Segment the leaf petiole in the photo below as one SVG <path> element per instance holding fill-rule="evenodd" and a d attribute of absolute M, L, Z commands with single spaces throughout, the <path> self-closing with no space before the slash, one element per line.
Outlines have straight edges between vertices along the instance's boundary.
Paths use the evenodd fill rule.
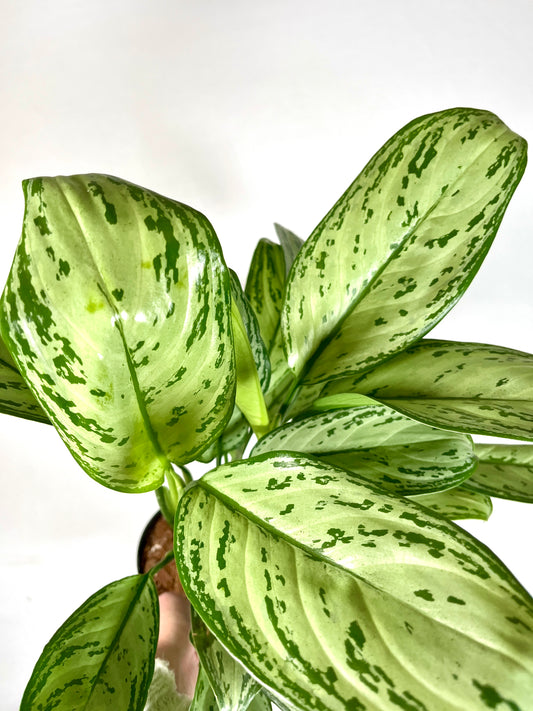
<path fill-rule="evenodd" d="M 183 478 L 175 471 L 169 462 L 166 473 L 166 479 L 168 486 L 163 485 L 156 490 L 156 496 L 160 510 L 164 517 L 171 526 L 173 526 L 175 514 L 179 500 L 187 483 L 193 479 L 190 473 L 186 468 L 179 467 L 183 473 Z"/>
<path fill-rule="evenodd" d="M 147 574 L 152 578 L 163 568 L 170 562 L 174 559 L 174 554 L 172 550 L 167 552 L 167 554 L 155 565 L 149 570 Z"/>

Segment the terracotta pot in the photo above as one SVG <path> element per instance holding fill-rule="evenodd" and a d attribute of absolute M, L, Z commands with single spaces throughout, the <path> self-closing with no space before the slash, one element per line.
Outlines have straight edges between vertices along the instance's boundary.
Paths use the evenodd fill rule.
<path fill-rule="evenodd" d="M 159 511 L 151 519 L 145 528 L 140 540 L 137 556 L 137 568 L 139 573 L 145 573 L 160 561 L 167 553 L 173 549 L 173 532 L 171 527 Z M 159 595 L 163 592 L 174 592 L 180 595 L 185 596 L 180 582 L 175 564 L 172 560 L 153 577 Z"/>

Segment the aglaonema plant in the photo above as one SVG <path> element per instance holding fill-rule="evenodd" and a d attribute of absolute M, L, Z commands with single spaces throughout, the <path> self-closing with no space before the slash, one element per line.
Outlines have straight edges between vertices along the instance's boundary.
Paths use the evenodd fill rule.
<path fill-rule="evenodd" d="M 100 484 L 128 493 L 155 491 L 163 514 L 175 525 L 175 562 L 193 612 L 193 638 L 202 664 L 192 709 L 255 710 L 270 708 L 329 711 L 450 711 L 494 708 L 527 711 L 533 697 L 533 606 L 531 597 L 493 553 L 452 521 L 466 517 L 489 518 L 492 496 L 533 501 L 533 457 L 528 444 L 475 444 L 472 433 L 525 441 L 533 439 L 533 356 L 501 346 L 424 338 L 461 297 L 483 261 L 526 165 L 526 143 L 490 112 L 460 108 L 423 116 L 406 125 L 379 150 L 305 242 L 278 225 L 279 244 L 263 239 L 257 244 L 244 289 L 227 266 L 213 228 L 199 211 L 122 180 L 99 174 L 25 180 L 26 204 L 22 236 L 1 301 L 3 412 L 52 423 L 80 466 Z M 143 709 L 153 671 L 158 625 L 158 602 L 151 572 L 110 583 L 74 613 L 47 644 L 27 686 L 22 709 Z M 190 482 L 186 465 L 195 460 L 211 465 L 203 476 Z"/>

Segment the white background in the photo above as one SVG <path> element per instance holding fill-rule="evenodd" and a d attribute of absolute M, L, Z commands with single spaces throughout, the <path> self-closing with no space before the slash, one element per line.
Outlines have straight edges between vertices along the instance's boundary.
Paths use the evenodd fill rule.
<path fill-rule="evenodd" d="M 418 115 L 460 105 L 493 110 L 515 131 L 533 141 L 532 44 L 533 4 L 528 0 L 396 0 L 264 1 L 67 0 L 4 0 L 0 12 L 1 129 L 0 190 L 1 213 L 0 276 L 3 284 L 19 237 L 23 207 L 21 179 L 38 175 L 102 172 L 117 175 L 192 205 L 210 218 L 224 247 L 227 260 L 244 278 L 255 243 L 261 237 L 275 238 L 271 224 L 276 220 L 305 238 L 381 144 L 401 126 Z M 0 415 L 1 463 L 0 708 L 14 711 L 42 646 L 71 611 L 104 583 L 134 572 L 137 537 L 156 506 L 154 494 L 127 496 L 102 489 L 80 470 L 50 427 Z M 465 298 L 432 334 L 438 337 L 494 343 L 532 352 L 532 169 L 517 190 L 493 248 Z M 533 590 L 527 505 L 496 501 L 492 520 L 467 527 L 493 548 L 529 590 Z"/>

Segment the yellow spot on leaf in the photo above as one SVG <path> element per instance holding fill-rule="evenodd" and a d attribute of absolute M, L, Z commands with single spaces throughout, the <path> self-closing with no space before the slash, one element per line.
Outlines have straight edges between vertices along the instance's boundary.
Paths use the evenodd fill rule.
<path fill-rule="evenodd" d="M 104 308 L 104 302 L 102 301 L 95 301 L 91 299 L 87 305 L 86 304 L 86 309 L 89 313 L 93 313 Z"/>

